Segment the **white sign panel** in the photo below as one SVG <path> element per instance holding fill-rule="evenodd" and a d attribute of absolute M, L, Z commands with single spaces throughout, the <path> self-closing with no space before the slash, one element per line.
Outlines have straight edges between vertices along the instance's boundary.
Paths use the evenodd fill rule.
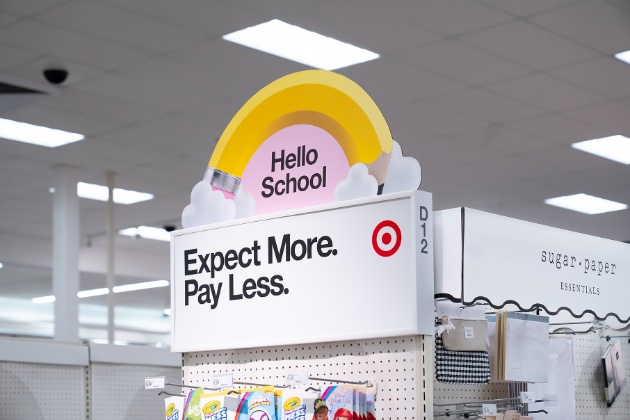
<path fill-rule="evenodd" d="M 349 205 L 339 204 L 320 206 L 308 212 L 292 212 L 225 224 L 211 225 L 175 232 L 171 244 L 173 330 L 172 351 L 193 351 L 240 348 L 433 333 L 433 263 L 431 194 L 418 192 L 354 201 Z"/>
<path fill-rule="evenodd" d="M 436 241 L 443 257 L 438 263 L 441 267 L 436 270 L 436 294 L 448 294 L 468 302 L 481 298 L 499 306 L 510 300 L 515 301 L 524 309 L 542 305 L 550 312 L 556 312 L 561 308 L 569 309 L 576 317 L 586 312 L 592 313 L 601 318 L 616 314 L 621 321 L 630 320 L 630 307 L 625 300 L 630 293 L 630 245 L 618 242 L 482 212 L 466 208 L 461 211 L 448 210 L 436 216 L 440 221 L 436 230 Z M 461 227 L 458 233 L 449 228 L 449 224 Z M 456 265 L 460 270 L 451 270 L 448 265 Z"/>

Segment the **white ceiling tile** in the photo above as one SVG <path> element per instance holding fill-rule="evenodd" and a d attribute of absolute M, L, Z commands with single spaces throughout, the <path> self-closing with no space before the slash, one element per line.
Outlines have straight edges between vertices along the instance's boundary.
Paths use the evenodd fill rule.
<path fill-rule="evenodd" d="M 40 106 L 30 106 L 8 112 L 4 114 L 5 117 L 14 120 L 48 127 L 83 134 L 87 136 L 97 134 L 109 129 L 116 127 L 118 123 L 107 122 L 93 118 L 82 116 L 75 114 Z"/>
<path fill-rule="evenodd" d="M 6 45 L 0 44 L 0 57 L 3 57 L 0 61 L 0 70 L 7 72 L 7 69 L 17 66 L 30 61 L 36 58 L 38 54 L 18 48 L 13 47 Z"/>
<path fill-rule="evenodd" d="M 103 186 L 105 181 L 104 174 L 108 171 L 120 172 L 132 169 L 140 165 L 145 164 L 151 159 L 147 158 L 141 159 L 137 156 L 147 155 L 146 150 L 139 150 L 136 146 L 128 144 L 122 144 L 117 142 L 104 140 L 99 138 L 88 138 L 88 139 L 65 146 L 64 154 L 71 156 L 66 158 L 70 162 L 74 159 L 85 171 L 96 171 L 98 174 L 97 179 L 102 177 Z M 39 159 L 41 155 L 31 154 L 28 158 L 35 159 Z M 89 182 L 82 173 L 82 181 Z M 94 181 L 98 184 L 102 181 Z"/>
<path fill-rule="evenodd" d="M 487 161 L 469 164 L 460 169 L 465 170 L 467 175 L 466 179 L 462 179 L 462 183 L 482 185 L 485 187 L 489 187 L 501 185 L 509 185 L 517 181 L 532 179 L 539 179 L 543 177 L 554 176 L 561 171 L 553 164 L 537 162 L 533 160 L 525 158 L 524 155 L 515 155 L 512 157 L 504 157 L 496 161 Z"/>
<path fill-rule="evenodd" d="M 120 124 L 129 124 L 143 121 L 157 117 L 163 114 L 163 110 L 154 108 L 150 105 L 137 106 L 137 104 L 129 103 L 109 97 L 104 96 L 83 91 L 69 87 L 65 87 L 60 95 L 46 98 L 40 101 L 41 105 L 49 108 L 77 114 L 106 121 L 116 122 Z"/>
<path fill-rule="evenodd" d="M 109 72 L 76 84 L 72 88 L 96 95 L 108 97 L 114 100 L 129 103 L 152 107 L 162 113 L 169 112 L 177 108 L 182 104 L 176 104 L 171 101 L 166 101 L 160 90 L 151 89 L 151 86 L 144 86 L 138 83 L 133 79 Z"/>
<path fill-rule="evenodd" d="M 532 69 L 520 65 L 514 62 L 486 52 L 475 47 L 460 42 L 454 39 L 449 39 L 406 51 L 395 56 L 401 60 L 436 73 L 445 75 L 459 81 L 473 85 L 481 85 L 513 78 L 530 73 Z"/>
<path fill-rule="evenodd" d="M 600 127 L 605 134 L 597 137 L 603 137 L 609 133 L 630 135 L 630 106 L 621 102 L 615 101 L 609 101 L 605 102 L 564 112 L 563 114 L 571 118 L 579 120 L 592 125 Z"/>
<path fill-rule="evenodd" d="M 353 0 L 341 2 L 330 2 L 318 4 L 306 12 L 301 8 L 282 15 L 287 22 L 360 47 L 368 49 L 382 55 L 384 60 L 388 54 L 437 41 L 444 36 L 398 17 L 382 13 L 379 9 L 371 7 L 361 0 Z M 387 27 L 393 29 L 386 31 L 373 30 L 378 27 Z"/>
<path fill-rule="evenodd" d="M 586 1 L 557 10 L 532 17 L 532 21 L 556 33 L 597 50 L 605 54 L 612 54 L 630 49 L 629 41 L 630 35 L 630 11 L 617 7 L 606 2 L 596 1 Z"/>
<path fill-rule="evenodd" d="M 28 15 L 52 8 L 68 0 L 3 0 L 0 4 L 0 10 L 2 10 L 20 15 Z"/>
<path fill-rule="evenodd" d="M 563 146 L 549 149 L 527 152 L 524 155 L 529 159 L 541 163 L 549 165 L 553 165 L 565 172 L 569 173 L 582 172 L 588 177 L 587 172 L 593 173 L 600 171 L 605 171 L 615 167 L 614 162 L 591 155 L 572 148 L 569 146 Z"/>
<path fill-rule="evenodd" d="M 551 71 L 550 74 L 557 78 L 573 83 L 582 87 L 607 96 L 612 99 L 630 95 L 630 67 L 629 65 L 611 57 L 603 57 L 594 60 L 565 67 Z"/>
<path fill-rule="evenodd" d="M 579 120 L 556 114 L 548 114 L 521 121 L 510 123 L 508 126 L 526 133 L 530 133 L 541 138 L 546 139 L 555 144 L 565 145 L 569 145 L 574 142 L 605 136 L 605 131 L 598 127 L 591 125 Z"/>
<path fill-rule="evenodd" d="M 462 141 L 478 147 L 482 150 L 495 150 L 499 152 L 512 154 L 535 150 L 545 149 L 551 147 L 552 143 L 546 140 L 530 134 L 512 129 L 502 125 L 491 125 L 481 129 L 468 131 L 456 136 Z"/>
<path fill-rule="evenodd" d="M 55 8 L 37 15 L 35 19 L 57 26 L 97 38 L 123 45 L 127 45 L 156 53 L 162 53 L 201 40 L 206 36 L 202 32 L 166 24 L 162 21 L 99 2 L 81 0 L 67 2 Z"/>
<path fill-rule="evenodd" d="M 406 64 L 390 60 L 377 60 L 348 68 L 343 73 L 361 85 L 366 87 L 373 86 L 378 89 L 397 95 L 398 100 L 404 103 L 425 99 L 465 89 L 468 85 L 437 74 Z"/>
<path fill-rule="evenodd" d="M 505 151 L 492 147 L 477 136 L 473 135 L 469 135 L 470 131 L 463 131 L 456 134 L 433 138 L 428 141 L 418 142 L 415 146 L 415 152 L 413 155 L 417 157 L 423 168 L 423 176 L 428 173 L 432 173 L 432 177 L 449 180 L 451 177 L 458 179 L 459 175 L 458 170 L 461 166 L 469 163 L 487 161 L 499 159 L 508 155 Z M 484 128 L 475 130 L 475 132 L 483 132 Z"/>
<path fill-rule="evenodd" d="M 550 111 L 560 111 L 604 101 L 605 97 L 583 89 L 576 85 L 567 83 L 541 73 L 537 73 L 506 82 L 502 82 L 486 86 L 489 90 Z"/>
<path fill-rule="evenodd" d="M 16 47 L 50 56 L 57 56 L 61 61 L 65 59 L 91 67 L 107 69 L 115 69 L 138 61 L 151 54 L 137 49 L 97 39 L 43 23 L 25 19 L 7 28 L 0 30 L 0 38 L 3 43 Z"/>
<path fill-rule="evenodd" d="M 162 20 L 169 25 L 201 31 L 209 35 L 216 36 L 225 34 L 264 22 L 270 15 L 253 12 L 251 8 L 245 8 L 239 5 L 232 4 L 232 2 L 201 0 L 188 0 L 184 2 L 178 2 L 159 0 L 135 0 L 131 2 L 126 0 L 107 0 L 108 3 L 117 5 L 118 7 L 130 10 Z"/>
<path fill-rule="evenodd" d="M 487 122 L 474 117 L 463 115 L 455 110 L 451 110 L 440 106 L 430 101 L 426 101 L 408 105 L 405 109 L 401 111 L 397 118 L 409 125 L 416 126 L 421 130 L 426 131 L 440 135 L 451 135 L 465 130 L 478 129 L 487 125 Z"/>
<path fill-rule="evenodd" d="M 7 26 L 16 21 L 20 18 L 19 17 L 15 15 L 7 13 L 4 13 L 0 12 L 0 28 Z"/>
<path fill-rule="evenodd" d="M 117 136 L 129 138 L 134 138 L 133 143 L 135 147 L 145 148 L 155 148 L 161 150 L 166 153 L 177 153 L 182 150 L 188 150 L 192 147 L 203 150 L 205 145 L 207 145 L 208 160 L 209 159 L 216 140 L 220 133 L 212 133 L 205 122 L 185 115 L 177 114 L 169 114 L 153 120 L 127 127 L 118 131 Z M 111 137 L 114 133 L 108 133 Z"/>
<path fill-rule="evenodd" d="M 505 123 L 524 119 L 543 114 L 544 110 L 509 98 L 504 96 L 493 93 L 481 88 L 475 88 L 464 91 L 442 96 L 435 101 L 447 108 L 456 110 L 464 114 L 471 115 L 475 117 L 491 123 Z"/>
<path fill-rule="evenodd" d="M 570 40 L 522 20 L 518 20 L 506 24 L 462 36 L 461 40 L 477 47 L 514 61 L 530 68 L 541 70 L 546 70 L 599 57 L 601 54 Z"/>
<path fill-rule="evenodd" d="M 486 4 L 492 6 L 519 17 L 523 17 L 543 12 L 561 8 L 566 6 L 584 0 L 529 0 L 525 1 L 519 0 L 481 0 Z"/>
<path fill-rule="evenodd" d="M 512 16 L 474 0 L 461 1 L 457 0 L 432 0 L 419 2 L 412 0 L 398 0 L 383 2 L 376 0 L 375 4 L 382 8 L 383 13 L 391 13 L 439 33 L 454 36 L 478 30 L 492 26 L 511 20 Z"/>
<path fill-rule="evenodd" d="M 185 66 L 192 67 L 204 75 L 204 84 L 211 87 L 211 98 L 228 101 L 236 99 L 239 106 L 260 89 L 274 80 L 289 73 L 306 70 L 311 68 L 298 63 L 219 39 L 218 37 L 207 42 L 188 48 L 183 48 L 173 53 L 168 53 L 167 57 Z M 254 72 L 251 63 L 256 63 Z"/>

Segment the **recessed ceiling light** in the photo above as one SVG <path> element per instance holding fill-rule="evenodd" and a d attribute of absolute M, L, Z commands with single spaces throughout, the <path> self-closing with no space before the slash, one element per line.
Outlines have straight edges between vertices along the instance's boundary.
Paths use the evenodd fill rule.
<path fill-rule="evenodd" d="M 169 280 L 157 280 L 153 281 L 138 283 L 116 286 L 113 289 L 114 293 L 119 293 L 140 290 L 169 286 Z"/>
<path fill-rule="evenodd" d="M 582 193 L 573 195 L 551 198 L 545 200 L 544 203 L 591 215 L 627 209 L 628 205 Z"/>
<path fill-rule="evenodd" d="M 626 63 L 630 64 L 630 50 L 622 52 L 621 52 L 614 55 L 614 57 Z"/>
<path fill-rule="evenodd" d="M 223 39 L 319 69 L 328 70 L 333 70 L 380 58 L 379 54 L 355 46 L 284 22 L 277 19 L 234 32 L 223 36 Z"/>
<path fill-rule="evenodd" d="M 573 143 L 570 147 L 592 154 L 621 163 L 628 165 L 630 164 L 630 138 L 620 135 L 612 136 Z"/>
<path fill-rule="evenodd" d="M 135 237 L 143 237 L 141 238 L 156 240 L 170 242 L 171 237 L 170 233 L 162 228 L 151 227 L 147 226 L 138 226 L 140 227 L 135 227 L 123 229 L 117 232 L 121 235 Z"/>
<path fill-rule="evenodd" d="M 140 290 L 161 287 L 169 286 L 170 282 L 167 280 L 155 280 L 157 281 L 152 281 L 116 286 L 113 289 L 114 293 L 119 293 Z M 77 297 L 82 298 L 105 295 L 109 293 L 109 288 L 101 288 L 97 289 L 94 289 L 77 292 Z M 32 303 L 36 304 L 51 303 L 56 301 L 55 296 L 45 296 L 33 298 L 31 299 Z"/>
<path fill-rule="evenodd" d="M 56 299 L 55 296 L 42 296 L 44 297 L 40 297 L 32 298 L 32 303 L 37 304 L 50 303 L 55 302 Z"/>
<path fill-rule="evenodd" d="M 78 291 L 77 296 L 80 298 L 84 298 L 98 296 L 105 295 L 109 293 L 109 289 L 107 288 L 97 288 L 99 289 L 94 289 L 82 291 Z"/>
<path fill-rule="evenodd" d="M 77 193 L 79 197 L 89 199 L 101 201 L 108 201 L 109 197 L 109 187 L 100 185 L 81 182 L 80 181 L 77 185 Z M 122 189 L 118 188 L 114 188 L 114 194 L 113 201 L 118 204 L 132 204 L 153 199 L 154 198 L 153 194 Z"/>
<path fill-rule="evenodd" d="M 0 262 L 0 268 L 3 268 L 3 263 Z"/>
<path fill-rule="evenodd" d="M 84 135 L 46 127 L 0 118 L 0 137 L 5 139 L 47 147 L 56 147 L 82 140 L 86 137 Z"/>

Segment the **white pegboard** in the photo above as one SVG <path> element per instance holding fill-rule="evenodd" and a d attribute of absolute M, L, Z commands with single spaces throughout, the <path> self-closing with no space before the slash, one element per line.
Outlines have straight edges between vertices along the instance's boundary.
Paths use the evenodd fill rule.
<path fill-rule="evenodd" d="M 53 420 L 70 419 L 83 420 L 87 418 L 86 390 L 86 367 L 77 366 L 9 362 L 0 362 L 0 418 L 13 419 L 38 419 Z"/>
<path fill-rule="evenodd" d="M 575 384 L 576 414 L 576 420 L 630 419 L 630 385 L 627 385 L 609 409 L 606 405 L 603 384 L 603 370 L 601 358 L 604 351 L 610 343 L 603 336 L 627 335 L 604 330 L 602 337 L 598 334 L 567 336 L 573 340 L 573 349 Z M 630 345 L 627 338 L 618 338 L 621 344 L 621 351 L 626 371 L 626 377 L 630 379 L 628 375 L 630 366 Z"/>
<path fill-rule="evenodd" d="M 427 404 L 426 380 L 424 344 L 433 338 L 427 340 L 420 336 L 392 338 L 258 348 L 237 350 L 185 353 L 183 359 L 183 383 L 209 388 L 212 374 L 233 373 L 234 381 L 278 385 L 283 385 L 285 381 L 285 373 L 291 371 L 307 371 L 311 377 L 353 381 L 371 380 L 378 384 L 378 392 L 375 405 L 377 418 L 385 420 L 399 419 L 404 420 L 431 419 L 431 403 Z M 308 385 L 323 389 L 332 383 L 313 381 Z"/>
<path fill-rule="evenodd" d="M 627 338 L 619 338 L 627 376 L 629 383 L 617 398 L 612 407 L 608 408 L 606 405 L 603 384 L 603 371 L 601 357 L 609 342 L 604 338 L 608 335 L 623 335 L 615 332 L 604 332 L 600 334 L 574 335 L 561 336 L 573 340 L 573 355 L 575 384 L 576 420 L 597 420 L 620 419 L 626 420 L 630 418 L 630 372 L 630 345 Z M 459 385 L 443 384 L 434 380 L 433 385 L 434 404 L 443 404 L 466 401 L 502 398 L 510 396 L 507 383 L 491 383 L 487 385 Z M 434 363 L 434 353 L 429 353 L 430 364 Z M 438 406 L 435 411 L 442 410 Z"/>
<path fill-rule="evenodd" d="M 91 413 L 90 419 L 97 420 L 124 419 L 164 419 L 164 396 L 158 394 L 160 389 L 144 390 L 144 381 L 146 377 L 165 376 L 167 381 L 173 383 L 180 383 L 181 377 L 181 369 L 176 367 L 99 363 L 92 363 L 90 367 L 90 391 Z M 169 387 L 169 392 L 180 393 L 180 388 Z"/>

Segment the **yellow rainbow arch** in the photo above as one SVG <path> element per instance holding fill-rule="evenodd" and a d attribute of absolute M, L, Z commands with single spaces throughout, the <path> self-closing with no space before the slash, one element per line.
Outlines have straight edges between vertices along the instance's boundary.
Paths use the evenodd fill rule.
<path fill-rule="evenodd" d="M 356 163 L 365 163 L 382 185 L 384 176 L 380 168 L 384 165 L 386 169 L 393 146 L 393 140 L 388 126 L 380 110 L 372 99 L 357 83 L 342 75 L 325 70 L 308 70 L 287 75 L 267 85 L 250 98 L 231 120 L 218 141 L 208 165 L 208 171 L 218 171 L 240 179 L 251 157 L 262 143 L 279 130 L 298 124 L 307 124 L 316 126 L 326 131 L 336 139 L 344 151 L 350 166 Z"/>

